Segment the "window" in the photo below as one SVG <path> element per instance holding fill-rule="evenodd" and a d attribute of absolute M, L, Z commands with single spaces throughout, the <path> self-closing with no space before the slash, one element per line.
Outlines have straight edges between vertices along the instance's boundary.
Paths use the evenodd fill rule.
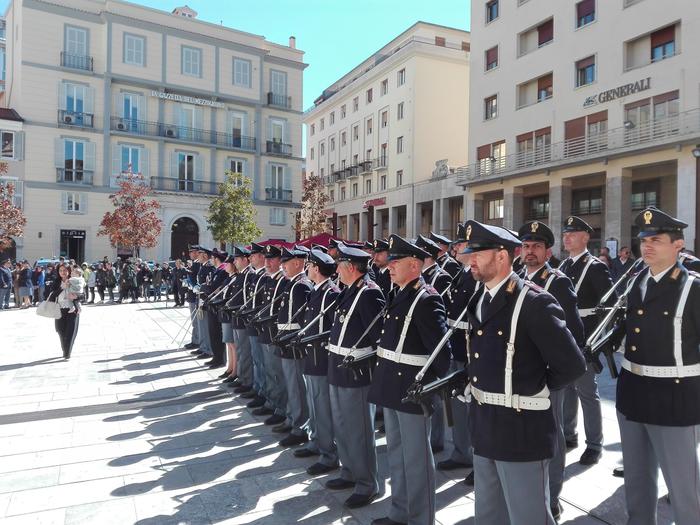
<path fill-rule="evenodd" d="M 132 146 L 121 146 L 121 173 L 135 173 L 133 174 L 141 173 L 141 164 L 140 160 L 141 154 L 141 148 Z"/>
<path fill-rule="evenodd" d="M 383 111 L 381 114 L 381 128 L 386 128 L 388 124 L 388 111 Z"/>
<path fill-rule="evenodd" d="M 62 66 L 79 69 L 88 70 L 92 70 L 92 59 L 88 56 L 88 33 L 87 29 L 70 26 L 65 26 L 65 40 L 65 52 L 63 58 Z"/>
<path fill-rule="evenodd" d="M 320 155 L 323 156 L 325 155 L 325 143 L 320 143 Z"/>
<path fill-rule="evenodd" d="M 335 122 L 335 113 L 334 111 L 330 113 L 329 118 L 329 125 L 333 125 Z"/>
<path fill-rule="evenodd" d="M 335 171 L 335 164 L 333 163 L 331 163 L 329 172 L 332 174 L 335 173 L 336 169 Z"/>
<path fill-rule="evenodd" d="M 484 119 L 489 120 L 493 119 L 497 117 L 497 95 L 493 95 L 493 96 L 486 98 L 484 102 Z"/>
<path fill-rule="evenodd" d="M 632 183 L 632 192 L 631 201 L 633 210 L 641 210 L 651 206 L 658 206 L 660 203 L 660 199 L 659 195 L 660 191 L 660 179 L 653 179 L 655 180 L 640 181 Z"/>
<path fill-rule="evenodd" d="M 2 131 L 0 135 L 2 143 L 1 158 L 6 159 L 15 159 L 15 134 L 12 132 Z"/>
<path fill-rule="evenodd" d="M 388 92 L 388 79 L 384 79 L 381 83 L 380 88 L 380 95 L 383 96 L 387 94 Z"/>
<path fill-rule="evenodd" d="M 387 186 L 386 185 L 386 179 L 387 179 L 386 175 L 381 175 L 379 180 L 380 184 L 380 191 L 382 191 L 386 190 Z"/>
<path fill-rule="evenodd" d="M 335 193 L 333 189 L 332 188 L 329 192 L 329 200 L 330 202 L 334 202 L 335 199 L 334 198 Z"/>
<path fill-rule="evenodd" d="M 341 117 L 339 118 L 344 119 L 346 116 L 346 106 L 345 104 L 341 106 L 340 113 Z"/>
<path fill-rule="evenodd" d="M 353 197 L 357 197 L 358 195 L 358 185 L 357 183 L 353 183 L 352 185 L 352 189 L 351 196 Z"/>
<path fill-rule="evenodd" d="M 325 120 L 326 119 L 322 118 L 320 120 L 320 130 L 323 131 L 325 127 Z"/>
<path fill-rule="evenodd" d="M 335 139 L 336 138 L 332 137 L 330 139 L 330 150 L 331 152 L 335 151 Z"/>
<path fill-rule="evenodd" d="M 554 34 L 554 24 L 553 19 L 548 19 L 550 20 L 544 22 L 537 27 L 538 39 L 538 47 L 545 45 L 553 40 Z"/>
<path fill-rule="evenodd" d="M 576 87 L 579 87 L 591 84 L 595 81 L 595 56 L 591 56 L 576 62 Z"/>
<path fill-rule="evenodd" d="M 397 120 L 402 120 L 404 117 L 404 102 L 400 102 L 397 106 Z"/>
<path fill-rule="evenodd" d="M 145 66 L 145 38 L 138 36 L 125 33 L 124 36 L 124 44 L 123 59 L 124 63 L 132 65 Z"/>
<path fill-rule="evenodd" d="M 315 135 L 315 124 L 311 124 L 310 130 L 310 134 L 311 136 Z"/>
<path fill-rule="evenodd" d="M 553 96 L 553 74 L 551 73 L 537 79 L 537 102 L 541 102 L 550 98 Z"/>
<path fill-rule="evenodd" d="M 359 108 L 359 97 L 354 97 L 353 100 L 353 112 L 357 112 Z"/>
<path fill-rule="evenodd" d="M 240 87 L 249 88 L 251 87 L 251 73 L 252 65 L 250 60 L 248 60 L 237 58 L 233 58 L 233 84 Z"/>
<path fill-rule="evenodd" d="M 596 214 L 602 212 L 602 187 L 600 187 L 578 190 L 572 191 L 572 215 L 579 215 Z"/>
<path fill-rule="evenodd" d="M 367 179 L 365 182 L 365 194 L 368 195 L 372 193 L 372 181 L 371 179 Z"/>
<path fill-rule="evenodd" d="M 353 141 L 357 141 L 359 137 L 359 125 L 355 125 L 354 127 L 353 125 Z"/>
<path fill-rule="evenodd" d="M 402 185 L 403 179 L 403 170 L 399 170 L 397 171 L 396 172 L 396 186 L 398 187 Z"/>
<path fill-rule="evenodd" d="M 82 210 L 81 202 L 82 198 L 80 193 L 74 192 L 65 192 L 65 212 L 70 213 L 80 213 L 84 210 Z"/>
<path fill-rule="evenodd" d="M 365 159 L 366 161 L 370 161 L 372 158 L 372 149 L 370 148 L 366 150 Z"/>
<path fill-rule="evenodd" d="M 346 137 L 346 132 L 344 131 L 342 132 L 341 133 L 341 146 L 346 146 L 347 142 Z"/>
<path fill-rule="evenodd" d="M 310 160 L 314 160 L 315 152 L 314 148 L 312 146 L 310 149 Z"/>
<path fill-rule="evenodd" d="M 506 156 L 505 140 L 489 144 L 487 144 L 477 147 L 478 172 L 483 175 L 489 174 L 497 170 L 505 167 L 505 154 Z"/>
<path fill-rule="evenodd" d="M 405 84 L 406 78 L 406 72 L 405 68 L 400 70 L 397 73 L 397 87 L 399 87 Z"/>
<path fill-rule="evenodd" d="M 489 71 L 496 68 L 498 65 L 498 46 L 495 46 L 485 51 L 485 70 Z"/>
<path fill-rule="evenodd" d="M 194 191 L 195 171 L 195 156 L 194 154 L 179 152 L 177 157 L 178 161 L 177 167 L 178 185 L 178 190 L 183 191 Z"/>
<path fill-rule="evenodd" d="M 202 52 L 201 49 L 186 46 L 182 46 L 181 71 L 182 74 L 191 76 L 200 77 L 202 76 L 201 63 L 201 56 Z"/>
<path fill-rule="evenodd" d="M 245 159 L 229 159 L 228 165 L 228 169 L 233 173 L 243 175 L 246 173 L 245 166 Z"/>
<path fill-rule="evenodd" d="M 366 121 L 366 133 L 367 135 L 371 135 L 372 133 L 372 127 L 373 123 L 371 118 Z"/>
<path fill-rule="evenodd" d="M 586 142 L 588 152 L 593 152 L 607 149 L 607 111 L 603 111 L 587 117 L 587 133 Z"/>
<path fill-rule="evenodd" d="M 86 85 L 74 83 L 64 82 L 60 84 L 60 107 L 61 111 L 59 114 L 61 125 L 89 127 L 93 127 L 94 97 L 94 90 Z"/>
<path fill-rule="evenodd" d="M 499 0 L 492 0 L 486 3 L 486 22 L 487 24 L 497 19 L 499 15 Z"/>
<path fill-rule="evenodd" d="M 672 25 L 657 31 L 651 34 L 651 60 L 654 62 L 668 58 L 675 55 L 675 26 Z"/>
<path fill-rule="evenodd" d="M 320 168 L 320 175 L 323 179 L 324 175 L 324 168 Z"/>
<path fill-rule="evenodd" d="M 354 154 L 353 157 L 353 165 L 358 165 L 359 161 L 359 154 Z"/>
<path fill-rule="evenodd" d="M 341 170 L 345 170 L 346 166 L 346 160 L 344 159 L 342 160 L 341 161 Z"/>
<path fill-rule="evenodd" d="M 284 71 L 272 70 L 270 72 L 270 84 L 272 93 L 277 96 L 286 98 L 287 94 L 287 75 Z"/>
<path fill-rule="evenodd" d="M 286 224 L 286 212 L 284 208 L 276 208 L 272 207 L 274 208 L 270 208 L 270 225 L 277 225 L 282 226 Z"/>
<path fill-rule="evenodd" d="M 381 168 L 382 167 L 386 167 L 387 158 L 388 144 L 386 143 L 382 143 L 380 147 L 380 159 L 379 159 Z"/>
<path fill-rule="evenodd" d="M 397 138 L 397 154 L 403 153 L 403 136 L 401 136 Z"/>
<path fill-rule="evenodd" d="M 551 159 L 551 126 L 534 131 L 516 136 L 517 146 L 517 156 L 516 163 L 518 167 L 528 166 L 550 161 Z"/>
<path fill-rule="evenodd" d="M 491 199 L 487 201 L 487 219 L 492 220 L 503 219 L 504 215 L 504 203 L 503 198 L 497 198 L 495 199 Z"/>
<path fill-rule="evenodd" d="M 548 217 L 549 213 L 549 196 L 547 195 L 529 197 L 527 208 L 527 216 L 528 220 L 539 219 L 544 219 Z"/>
<path fill-rule="evenodd" d="M 346 189 L 345 187 L 341 187 L 340 192 L 340 200 L 345 200 L 346 198 Z"/>
<path fill-rule="evenodd" d="M 446 45 L 446 39 L 443 37 L 435 36 L 435 45 L 441 47 L 445 47 Z"/>
<path fill-rule="evenodd" d="M 366 91 L 366 103 L 368 104 L 372 102 L 373 98 L 373 89 L 371 88 Z"/>
<path fill-rule="evenodd" d="M 576 5 L 576 10 L 577 16 L 576 27 L 579 28 L 584 26 L 594 21 L 595 19 L 595 0 L 580 0 Z"/>
<path fill-rule="evenodd" d="M 64 182 L 83 182 L 84 178 L 85 149 L 86 143 L 75 140 L 66 139 L 64 142 Z"/>

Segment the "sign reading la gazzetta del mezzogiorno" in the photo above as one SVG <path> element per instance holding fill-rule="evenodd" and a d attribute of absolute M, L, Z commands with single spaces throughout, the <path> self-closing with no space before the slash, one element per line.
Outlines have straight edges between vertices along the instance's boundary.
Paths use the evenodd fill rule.
<path fill-rule="evenodd" d="M 633 94 L 650 89 L 650 85 L 651 77 L 646 78 L 611 89 L 603 91 L 597 94 L 588 97 L 583 104 L 583 107 L 588 107 L 607 102 Z"/>
<path fill-rule="evenodd" d="M 225 107 L 223 103 L 205 99 L 172 93 L 168 93 L 155 90 L 151 90 L 151 95 L 152 97 L 179 102 L 221 108 Z"/>

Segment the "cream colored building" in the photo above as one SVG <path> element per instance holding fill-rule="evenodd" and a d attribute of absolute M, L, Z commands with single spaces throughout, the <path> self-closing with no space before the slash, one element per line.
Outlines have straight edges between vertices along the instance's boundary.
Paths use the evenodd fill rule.
<path fill-rule="evenodd" d="M 196 13 L 185 7 L 169 13 L 117 0 L 13 0 L 6 11 L 7 77 L 4 103 L 22 116 L 24 137 L 23 176 L 23 204 L 28 223 L 17 254 L 28 259 L 61 254 L 90 261 L 118 254 L 105 237 L 95 236 L 104 213 L 113 208 L 107 196 L 115 190 L 117 175 L 130 169 L 143 174 L 160 201 L 163 229 L 158 247 L 140 253 L 146 259 L 165 260 L 180 255 L 188 243 L 215 244 L 206 225 L 207 208 L 229 168 L 252 178 L 258 224 L 268 238 L 293 239 L 294 218 L 301 195 L 302 151 L 301 145 L 303 52 L 296 49 L 293 37 L 287 46 L 268 42 L 265 38 L 196 19 Z"/>
<path fill-rule="evenodd" d="M 697 250 L 698 162 L 700 135 L 700 63 L 696 57 L 700 44 L 700 3 L 694 0 L 660 2 L 653 0 L 590 0 L 563 2 L 540 0 L 473 0 L 471 8 L 472 57 L 470 85 L 469 163 L 458 183 L 467 189 L 466 216 L 516 229 L 527 219 L 547 220 L 559 239 L 563 220 L 570 214 L 580 215 L 595 228 L 594 248 L 609 240 L 619 247 L 637 244 L 632 221 L 640 209 L 653 204 L 687 221 L 686 244 Z"/>
<path fill-rule="evenodd" d="M 327 88 L 304 115 L 306 127 L 306 173 L 323 176 L 330 201 L 327 213 L 337 236 L 353 240 L 362 240 L 388 236 L 391 232 L 410 237 L 432 230 L 452 236 L 463 210 L 463 190 L 454 183 L 456 176 L 451 167 L 467 163 L 469 32 L 422 22 L 417 22 Z"/>

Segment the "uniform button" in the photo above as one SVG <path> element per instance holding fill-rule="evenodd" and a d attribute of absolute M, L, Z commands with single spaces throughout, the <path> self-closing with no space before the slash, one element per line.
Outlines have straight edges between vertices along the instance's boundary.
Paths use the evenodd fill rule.
<path fill-rule="evenodd" d="M 397 320 L 399 320 L 399 317 L 397 316 L 394 318 Z"/>
<path fill-rule="evenodd" d="M 499 337 L 501 335 L 503 335 L 503 333 L 500 329 L 498 332 Z"/>
<path fill-rule="evenodd" d="M 637 314 L 641 316 L 642 314 L 643 316 L 644 311 L 641 309 L 640 308 L 637 312 Z"/>
<path fill-rule="evenodd" d="M 475 375 L 472 379 L 472 382 L 475 383 L 476 383 L 478 379 L 477 378 Z"/>
<path fill-rule="evenodd" d="M 477 333 L 477 335 L 481 336 L 482 334 L 483 336 L 483 332 L 482 330 L 478 330 Z"/>
<path fill-rule="evenodd" d="M 479 357 L 479 353 L 475 353 L 474 356 L 477 360 Z"/>
<path fill-rule="evenodd" d="M 383 330 L 381 330 L 381 333 L 383 334 L 386 332 Z"/>
<path fill-rule="evenodd" d="M 637 350 L 637 347 L 633 345 L 630 348 L 630 350 L 634 352 L 635 351 Z"/>
<path fill-rule="evenodd" d="M 670 313 L 668 311 L 664 311 L 664 315 L 668 316 L 667 315 Z"/>
<path fill-rule="evenodd" d="M 634 330 L 635 333 L 640 333 L 641 329 L 640 331 L 640 328 L 636 327 Z"/>
<path fill-rule="evenodd" d="M 390 317 L 390 315 L 386 315 L 386 318 L 389 319 Z"/>
<path fill-rule="evenodd" d="M 680 379 L 675 379 L 675 383 L 678 384 L 680 383 Z"/>
<path fill-rule="evenodd" d="M 398 373 L 397 371 L 397 375 L 400 376 L 403 374 L 399 371 Z"/>

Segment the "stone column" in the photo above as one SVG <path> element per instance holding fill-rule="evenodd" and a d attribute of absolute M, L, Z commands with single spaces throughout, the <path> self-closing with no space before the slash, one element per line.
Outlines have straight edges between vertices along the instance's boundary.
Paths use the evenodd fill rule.
<path fill-rule="evenodd" d="M 698 164 L 697 160 L 690 152 L 682 151 L 682 157 L 678 158 L 677 169 L 676 200 L 677 204 L 676 217 L 690 225 L 684 231 L 685 244 L 687 248 L 696 251 L 697 256 L 696 238 L 697 234 L 696 230 L 698 217 L 696 216 L 697 202 L 696 204 Z"/>
<path fill-rule="evenodd" d="M 456 229 L 456 225 L 450 224 L 451 200 L 452 199 L 446 198 L 441 200 L 441 206 L 439 215 L 440 217 L 439 225 L 436 227 L 436 231 L 441 234 L 451 238 L 452 232 Z"/>
<path fill-rule="evenodd" d="M 503 195 L 504 201 L 504 212 L 503 225 L 504 227 L 512 230 L 516 230 L 522 225 L 524 216 L 523 210 L 524 204 L 523 190 L 522 187 L 512 187 L 504 189 Z"/>
<path fill-rule="evenodd" d="M 432 218 L 431 231 L 438 233 L 440 233 L 442 225 L 441 222 L 441 216 L 443 200 L 441 199 L 434 199 L 432 202 Z"/>
<path fill-rule="evenodd" d="M 465 215 L 464 220 L 476 220 L 481 222 L 484 218 L 483 213 L 483 195 L 475 193 L 473 188 L 466 191 L 465 196 Z"/>
<path fill-rule="evenodd" d="M 631 246 L 631 200 L 632 170 L 620 167 L 609 167 L 606 173 L 605 204 L 605 219 L 601 234 L 602 245 L 604 246 L 607 239 L 616 239 L 618 243 L 618 249 L 624 246 Z"/>
<path fill-rule="evenodd" d="M 554 234 L 555 244 L 553 248 L 553 254 L 559 257 L 563 254 L 562 239 L 561 240 L 563 222 L 566 217 L 570 215 L 572 202 L 572 192 L 570 178 L 557 181 L 551 181 L 549 189 L 549 220 L 548 225 Z"/>
<path fill-rule="evenodd" d="M 359 239 L 357 240 L 363 241 L 367 239 L 367 221 L 368 211 L 363 211 L 358 214 L 359 220 Z"/>
<path fill-rule="evenodd" d="M 398 212 L 397 207 L 390 207 L 389 210 L 389 222 L 388 226 L 389 230 L 389 234 L 396 233 L 397 219 Z"/>

